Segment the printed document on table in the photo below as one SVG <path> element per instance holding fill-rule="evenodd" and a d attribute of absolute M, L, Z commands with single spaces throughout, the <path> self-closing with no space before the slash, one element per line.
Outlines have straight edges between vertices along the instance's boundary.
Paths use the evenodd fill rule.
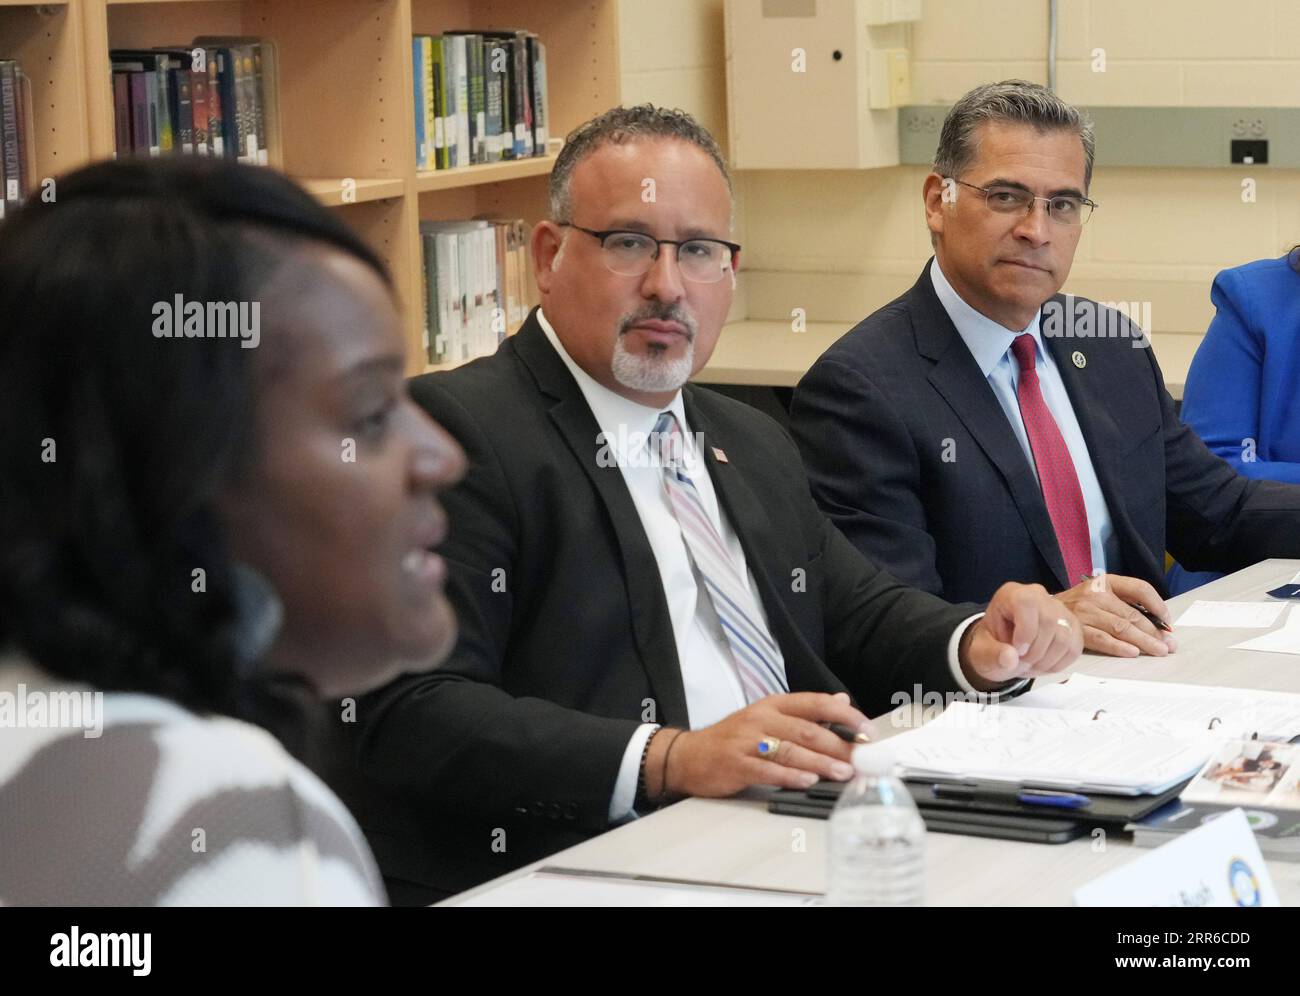
<path fill-rule="evenodd" d="M 1267 628 L 1273 626 L 1286 607 L 1286 603 L 1216 601 L 1196 600 L 1174 623 L 1175 627 Z"/>

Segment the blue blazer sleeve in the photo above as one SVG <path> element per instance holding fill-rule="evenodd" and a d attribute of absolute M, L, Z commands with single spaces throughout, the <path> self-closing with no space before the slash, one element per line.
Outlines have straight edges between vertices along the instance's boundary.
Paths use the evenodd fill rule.
<path fill-rule="evenodd" d="M 1210 294 L 1217 311 L 1189 371 L 1180 418 L 1215 452 L 1245 477 L 1300 484 L 1300 459 L 1277 459 L 1279 446 L 1291 457 L 1300 457 L 1300 426 L 1286 406 L 1294 407 L 1300 390 L 1300 278 L 1283 259 L 1260 261 L 1221 272 L 1215 280 Z"/>

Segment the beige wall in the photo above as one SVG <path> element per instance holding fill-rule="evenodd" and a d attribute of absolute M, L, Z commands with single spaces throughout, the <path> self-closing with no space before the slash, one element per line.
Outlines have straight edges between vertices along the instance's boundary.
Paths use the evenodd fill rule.
<path fill-rule="evenodd" d="M 691 112 L 716 136 L 725 149 L 726 107 L 724 57 L 723 0 L 620 0 L 620 24 L 622 99 L 625 106 L 648 101 L 657 105 L 682 108 Z"/>
<path fill-rule="evenodd" d="M 723 0 L 620 0 L 621 103 L 628 105 L 645 102 L 688 110 L 714 135 L 725 154 L 727 146 L 726 80 L 724 56 Z M 737 189 L 736 240 L 746 242 L 742 207 L 744 176 L 733 178 Z M 745 318 L 749 310 L 745 282 L 740 283 L 730 314 L 732 321 Z"/>
<path fill-rule="evenodd" d="M 1300 172 L 1242 168 L 1167 170 L 1117 168 L 1099 170 L 1090 193 L 1102 206 L 1084 232 L 1067 290 L 1106 300 L 1151 300 L 1153 331 L 1201 335 L 1213 312 L 1207 295 L 1213 274 L 1223 267 L 1282 252 L 1300 240 Z M 921 167 L 874 170 L 751 172 L 740 174 L 738 227 L 746 246 L 744 306 L 750 319 L 789 319 L 792 308 L 804 308 L 810 320 L 852 323 L 909 286 L 929 253 L 920 204 Z M 1061 0 L 1058 90 L 1065 99 L 1081 104 L 1160 105 L 1300 105 L 1300 0 Z M 923 20 L 908 30 L 913 61 L 913 103 L 949 102 L 977 83 L 1015 76 L 1046 83 L 1046 0 L 923 0 Z M 722 0 L 624 0 L 620 5 L 624 102 L 651 100 L 685 107 L 698 115 L 725 143 L 725 83 Z M 1241 202 L 1241 179 L 1249 175 L 1257 180 L 1257 203 Z M 1093 49 L 1105 49 L 1105 72 L 1092 72 Z"/>
<path fill-rule="evenodd" d="M 1154 331 L 1201 334 L 1214 313 L 1208 297 L 1210 280 L 1219 269 L 1260 257 L 1279 255 L 1300 240 L 1300 175 L 1296 171 L 1236 168 L 1163 170 L 1135 168 L 1100 169 L 1090 195 L 1102 205 L 1086 228 L 1067 289 L 1106 300 L 1151 300 Z M 1300 4 L 1293 0 L 1061 0 L 1058 36 L 1058 91 L 1064 99 L 1083 105 L 1204 106 L 1292 106 L 1300 104 Z M 994 3 L 924 0 L 924 20 L 912 28 L 914 102 L 949 102 L 979 82 L 1015 75 L 1045 84 L 1046 0 L 998 0 Z M 1249 176 L 1257 180 L 1256 203 L 1242 203 L 1240 181 Z M 1093 52 L 1104 50 L 1105 71 L 1093 72 Z"/>

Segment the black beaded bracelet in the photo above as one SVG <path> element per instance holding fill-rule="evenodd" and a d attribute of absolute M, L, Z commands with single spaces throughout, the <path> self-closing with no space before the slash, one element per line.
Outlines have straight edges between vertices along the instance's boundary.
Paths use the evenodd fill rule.
<path fill-rule="evenodd" d="M 638 770 L 637 784 L 633 807 L 636 812 L 646 812 L 654 807 L 648 796 L 646 777 L 646 765 L 651 743 L 655 737 L 664 727 L 656 727 L 646 739 Z"/>
<path fill-rule="evenodd" d="M 657 804 L 661 805 L 670 800 L 667 788 L 667 770 L 669 757 L 676 741 L 685 731 L 679 729 L 665 751 L 661 776 L 661 793 Z"/>

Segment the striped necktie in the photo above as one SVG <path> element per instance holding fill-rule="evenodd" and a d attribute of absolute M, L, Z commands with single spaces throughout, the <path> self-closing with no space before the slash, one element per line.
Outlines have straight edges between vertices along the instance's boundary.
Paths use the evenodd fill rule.
<path fill-rule="evenodd" d="M 788 691 L 783 655 L 768 631 L 759 608 L 741 572 L 708 515 L 694 482 L 684 471 L 682 460 L 684 440 L 676 417 L 671 411 L 661 413 L 655 425 L 653 438 L 663 471 L 664 484 L 687 549 L 722 626 L 748 702 Z"/>

